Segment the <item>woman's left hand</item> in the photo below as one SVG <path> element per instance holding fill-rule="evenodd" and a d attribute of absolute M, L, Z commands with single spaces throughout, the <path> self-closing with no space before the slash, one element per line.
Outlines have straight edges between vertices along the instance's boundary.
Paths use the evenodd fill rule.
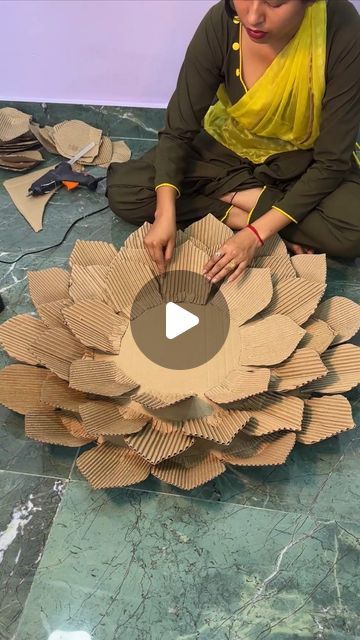
<path fill-rule="evenodd" d="M 249 265 L 255 256 L 256 252 L 259 247 L 259 243 L 255 235 L 251 230 L 244 228 L 224 243 L 214 255 L 207 263 L 204 268 L 203 274 L 210 282 L 217 282 L 228 276 L 228 282 L 235 281 Z"/>

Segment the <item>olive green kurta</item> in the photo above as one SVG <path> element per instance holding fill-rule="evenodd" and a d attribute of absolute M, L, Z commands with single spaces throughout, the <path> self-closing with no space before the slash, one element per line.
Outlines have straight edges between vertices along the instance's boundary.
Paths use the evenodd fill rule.
<path fill-rule="evenodd" d="M 239 24 L 227 10 L 225 0 L 221 0 L 207 14 L 198 28 L 188 48 L 175 91 L 167 108 L 165 128 L 159 133 L 159 144 L 139 160 L 124 164 L 112 163 L 109 168 L 107 193 L 111 207 L 116 214 L 135 224 L 152 221 L 156 203 L 155 186 L 165 183 L 173 184 L 181 194 L 177 202 L 177 219 L 180 226 L 185 226 L 209 213 L 221 219 L 229 206 L 218 198 L 230 191 L 267 186 L 252 213 L 252 221 L 267 211 L 275 204 L 299 223 L 287 226 L 283 233 L 285 237 L 337 256 L 350 257 L 360 255 L 360 173 L 353 156 L 360 119 L 360 17 L 349 0 L 327 0 L 327 19 L 326 89 L 323 104 L 320 134 L 313 150 L 298 150 L 274 155 L 258 166 L 221 145 L 202 129 L 202 121 L 215 96 L 220 83 L 224 83 L 231 102 L 235 103 L 244 95 L 245 89 L 239 77 Z"/>

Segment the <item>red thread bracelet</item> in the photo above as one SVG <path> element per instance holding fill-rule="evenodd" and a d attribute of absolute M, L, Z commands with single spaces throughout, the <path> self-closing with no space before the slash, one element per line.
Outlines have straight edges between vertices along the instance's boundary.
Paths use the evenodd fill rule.
<path fill-rule="evenodd" d="M 254 233 L 261 244 L 263 246 L 264 246 L 264 242 L 261 237 L 257 230 L 253 225 L 249 224 L 248 223 L 247 228 L 248 228 Z"/>

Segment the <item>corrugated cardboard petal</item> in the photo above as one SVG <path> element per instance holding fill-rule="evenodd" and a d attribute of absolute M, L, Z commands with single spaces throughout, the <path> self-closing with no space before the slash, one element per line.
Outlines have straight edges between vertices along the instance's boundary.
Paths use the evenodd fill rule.
<path fill-rule="evenodd" d="M 151 228 L 151 223 L 145 222 L 144 224 L 131 234 L 125 241 L 123 246 L 127 249 L 133 249 L 144 250 L 144 239 L 147 234 Z"/>
<path fill-rule="evenodd" d="M 41 402 L 54 408 L 57 408 L 72 411 L 77 413 L 79 410 L 79 405 L 87 401 L 87 396 L 83 393 L 70 388 L 67 381 L 60 379 L 55 374 L 49 373 L 48 374 L 43 384 L 41 394 Z"/>
<path fill-rule="evenodd" d="M 241 365 L 269 366 L 279 364 L 291 355 L 298 345 L 305 332 L 292 320 L 288 316 L 272 315 L 261 320 L 256 320 L 239 328 L 239 350 L 240 356 L 239 361 Z"/>
<path fill-rule="evenodd" d="M 72 304 L 72 299 L 68 297 L 67 298 L 37 306 L 37 310 L 41 318 L 45 324 L 49 328 L 64 327 L 65 323 L 62 311 L 64 308 Z"/>
<path fill-rule="evenodd" d="M 20 213 L 35 232 L 39 232 L 42 228 L 42 224 L 45 207 L 55 193 L 54 190 L 45 195 L 34 197 L 28 197 L 28 191 L 33 182 L 39 179 L 49 171 L 55 167 L 55 164 L 32 172 L 28 174 L 24 175 L 4 181 L 3 185 Z"/>
<path fill-rule="evenodd" d="M 241 367 L 237 370 L 231 371 L 222 383 L 213 387 L 205 392 L 205 396 L 217 403 L 227 403 L 246 398 L 267 391 L 270 380 L 270 370 L 265 368 L 257 368 Z"/>
<path fill-rule="evenodd" d="M 85 345 L 108 353 L 119 354 L 121 339 L 128 327 L 128 320 L 123 316 L 118 315 L 107 305 L 100 301 L 92 300 L 90 301 L 82 301 L 65 308 L 63 312 L 66 323 L 74 335 Z"/>
<path fill-rule="evenodd" d="M 241 277 L 234 282 L 224 282 L 219 289 L 219 293 L 215 294 L 212 303 L 222 305 L 224 296 L 232 319 L 239 327 L 257 314 L 265 309 L 271 301 L 273 294 L 273 287 L 271 277 L 270 269 L 247 269 Z"/>
<path fill-rule="evenodd" d="M 303 444 L 314 444 L 330 437 L 334 435 L 354 428 L 355 424 L 352 415 L 352 411 L 350 403 L 344 396 L 338 395 L 330 397 L 315 398 L 305 401 L 305 406 L 303 423 L 301 432 L 297 434 L 297 440 Z"/>
<path fill-rule="evenodd" d="M 91 241 L 77 240 L 73 250 L 69 258 L 69 263 L 71 267 L 77 265 L 85 267 L 96 265 L 109 266 L 117 254 L 116 248 L 112 244 L 101 241 Z"/>
<path fill-rule="evenodd" d="M 41 407 L 41 394 L 42 386 L 48 373 L 45 369 L 32 366 L 17 364 L 6 366 L 0 372 L 0 403 L 9 409 L 21 414 L 25 414 L 40 407 Z"/>
<path fill-rule="evenodd" d="M 164 393 L 160 396 L 158 393 L 150 391 L 141 391 L 141 388 L 137 393 L 133 395 L 133 400 L 141 404 L 148 409 L 155 410 L 160 409 L 171 406 L 188 398 L 192 397 L 189 393 L 175 393 L 177 392 L 169 393 Z"/>
<path fill-rule="evenodd" d="M 321 320 L 313 319 L 309 319 L 303 326 L 306 332 L 299 346 L 303 348 L 308 348 L 316 351 L 321 354 L 331 345 L 336 334 L 330 327 L 329 325 Z"/>
<path fill-rule="evenodd" d="M 74 301 L 78 302 L 82 300 L 92 299 L 97 300 L 103 300 L 105 296 L 105 281 L 108 271 L 108 267 L 103 265 L 84 266 L 78 265 L 74 265 L 71 272 L 70 281 L 69 294 Z"/>
<path fill-rule="evenodd" d="M 112 153 L 111 162 L 116 162 L 120 163 L 127 162 L 131 157 L 131 150 L 125 142 L 121 140 L 117 140 L 112 142 Z"/>
<path fill-rule="evenodd" d="M 229 444 L 240 430 L 244 428 L 251 416 L 245 411 L 233 410 L 219 411 L 208 417 L 187 420 L 183 422 L 182 429 L 186 435 L 194 436 L 222 444 Z"/>
<path fill-rule="evenodd" d="M 0 326 L 0 344 L 10 356 L 22 362 L 30 364 L 38 364 L 39 360 L 35 357 L 31 350 L 32 346 L 46 330 L 46 327 L 42 321 L 30 315 L 20 315 L 9 319 Z"/>
<path fill-rule="evenodd" d="M 117 312 L 121 312 L 134 319 L 140 315 L 146 310 L 155 306 L 162 304 L 162 300 L 158 285 L 154 278 L 150 268 L 146 265 L 130 261 L 126 262 L 120 259 L 113 261 L 106 279 L 107 301 Z M 136 296 L 142 289 L 142 294 L 135 303 Z"/>
<path fill-rule="evenodd" d="M 336 335 L 332 344 L 339 344 L 352 338 L 360 330 L 360 305 L 347 298 L 335 296 L 321 303 L 314 314 L 314 318 L 321 320 L 329 325 Z"/>
<path fill-rule="evenodd" d="M 283 464 L 295 445 L 296 437 L 296 433 L 277 434 L 260 437 L 254 437 L 248 436 L 249 440 L 241 442 L 241 440 L 247 436 L 244 433 L 240 433 L 237 437 L 237 450 L 232 454 L 222 453 L 221 458 L 224 462 L 237 466 L 263 466 Z"/>
<path fill-rule="evenodd" d="M 180 302 L 188 302 L 205 305 L 207 301 L 211 290 L 211 283 L 205 278 L 200 276 L 208 259 L 205 253 L 196 247 L 193 243 L 186 241 L 175 249 L 172 260 L 169 265 L 164 277 L 160 279 L 160 290 L 163 301 Z"/>
<path fill-rule="evenodd" d="M 318 254 L 314 255 L 306 254 L 296 255 L 291 258 L 291 261 L 296 271 L 298 277 L 307 280 L 324 284 L 326 280 L 327 271 L 326 256 L 325 254 Z"/>
<path fill-rule="evenodd" d="M 84 355 L 85 348 L 67 329 L 57 328 L 48 330 L 41 335 L 31 349 L 38 361 L 62 379 L 69 380 L 70 366 L 73 361 L 78 359 Z"/>
<path fill-rule="evenodd" d="M 93 159 L 98 155 L 102 136 L 102 130 L 96 128 L 82 121 L 73 119 L 56 124 L 53 128 L 53 137 L 58 153 L 66 158 L 71 158 L 82 149 L 91 142 L 94 142 L 94 146 L 86 155 L 89 159 Z"/>
<path fill-rule="evenodd" d="M 313 282 L 300 278 L 294 279 L 292 278 L 288 280 L 282 280 L 274 285 L 274 293 L 272 301 L 266 310 L 266 314 L 281 314 L 289 317 L 300 325 L 304 324 L 315 310 L 325 290 L 325 285 L 321 283 Z"/>
<path fill-rule="evenodd" d="M 87 433 L 91 435 L 119 435 L 135 433 L 141 430 L 152 418 L 139 411 L 132 410 L 124 411 L 114 402 L 98 400 L 100 401 L 89 401 L 80 405 L 80 414 L 84 424 Z"/>
<path fill-rule="evenodd" d="M 327 370 L 316 350 L 306 349 L 297 349 L 286 361 L 271 370 L 272 380 L 270 387 L 272 390 L 280 392 L 289 391 L 305 385 L 312 381 L 323 377 L 327 374 Z"/>
<path fill-rule="evenodd" d="M 69 284 L 70 277 L 68 272 L 59 268 L 51 268 L 43 270 L 28 272 L 28 279 L 30 295 L 36 308 L 42 305 L 68 298 Z"/>
<path fill-rule="evenodd" d="M 248 399 L 245 404 L 246 410 L 251 415 L 251 421 L 244 427 L 244 433 L 253 436 L 260 436 L 273 433 L 282 430 L 297 431 L 301 430 L 304 406 L 304 402 L 299 398 L 295 397 L 284 396 L 269 392 L 258 397 Z"/>
<path fill-rule="evenodd" d="M 187 467 L 177 461 L 177 458 L 163 462 L 152 468 L 152 474 L 159 479 L 184 490 L 191 490 L 213 479 L 223 473 L 226 469 L 225 465 L 217 458 L 210 453 L 205 456 L 201 456 L 197 459 L 197 463 L 190 467 Z"/>
<path fill-rule="evenodd" d="M 180 427 L 171 425 L 172 424 L 159 420 L 153 419 L 152 423 L 147 425 L 138 433 L 125 436 L 125 440 L 129 446 L 150 463 L 155 464 L 163 460 L 170 458 L 192 446 L 194 442 L 194 438 L 185 435 L 182 431 Z"/>
<path fill-rule="evenodd" d="M 159 275 L 159 270 L 156 264 L 152 259 L 146 248 L 140 249 L 122 247 L 119 251 L 116 258 L 126 261 L 131 260 L 129 261 L 145 264 L 149 267 L 154 277 Z"/>
<path fill-rule="evenodd" d="M 30 123 L 29 128 L 32 133 L 46 150 L 53 154 L 58 154 L 54 141 L 53 136 L 53 128 L 49 126 L 40 127 L 39 125 L 34 123 Z"/>
<path fill-rule="evenodd" d="M 144 480 L 149 476 L 150 470 L 150 464 L 133 451 L 119 447 L 110 444 L 104 443 L 81 454 L 77 460 L 77 466 L 93 488 L 98 489 L 127 486 L 138 483 Z"/>
<path fill-rule="evenodd" d="M 28 132 L 29 128 L 29 124 L 32 116 L 22 112 L 16 108 L 10 107 L 4 107 L 0 109 L 0 140 L 4 142 L 12 140 Z"/>
<path fill-rule="evenodd" d="M 96 165 L 106 167 L 109 165 L 112 159 L 113 151 L 113 146 L 112 142 L 110 138 L 102 135 L 99 148 L 99 153 L 92 159 L 86 156 L 79 159 L 79 163 L 83 165 Z"/>
<path fill-rule="evenodd" d="M 285 255 L 275 255 L 273 256 L 264 256 L 256 257 L 251 265 L 253 267 L 257 268 L 262 269 L 266 268 L 270 270 L 272 281 L 275 283 L 283 279 L 296 278 L 296 273 L 293 267 L 289 256 Z"/>
<path fill-rule="evenodd" d="M 258 248 L 257 253 L 257 257 L 265 256 L 286 255 L 288 254 L 286 246 L 284 242 L 279 235 L 274 235 L 264 243 L 264 246 Z"/>
<path fill-rule="evenodd" d="M 322 355 L 322 359 L 325 366 L 329 371 L 327 375 L 321 379 L 313 382 L 302 389 L 305 392 L 320 392 L 324 394 L 342 393 L 348 391 L 357 386 L 360 382 L 360 347 L 350 344 L 345 344 L 330 349 Z"/>
<path fill-rule="evenodd" d="M 87 443 L 89 440 L 78 436 L 73 436 L 70 432 L 64 425 L 61 418 L 61 413 L 48 408 L 42 408 L 27 413 L 25 417 L 25 433 L 30 438 L 44 443 L 60 445 L 72 447 L 78 447 Z"/>
<path fill-rule="evenodd" d="M 232 230 L 211 214 L 209 214 L 201 219 L 187 227 L 184 232 L 187 240 L 192 238 L 206 246 L 211 256 L 220 246 L 234 235 Z M 201 245 L 197 246 L 201 249 Z"/>
<path fill-rule="evenodd" d="M 120 396 L 138 386 L 136 382 L 127 377 L 123 371 L 117 367 L 116 362 L 106 361 L 77 360 L 72 362 L 70 369 L 70 377 L 69 386 L 80 391 L 106 396 L 113 397 Z"/>
<path fill-rule="evenodd" d="M 61 415 L 61 421 L 63 425 L 66 429 L 73 437 L 82 441 L 82 444 L 87 444 L 92 442 L 96 439 L 93 437 L 89 437 L 85 430 L 82 422 L 77 418 L 73 416 Z"/>

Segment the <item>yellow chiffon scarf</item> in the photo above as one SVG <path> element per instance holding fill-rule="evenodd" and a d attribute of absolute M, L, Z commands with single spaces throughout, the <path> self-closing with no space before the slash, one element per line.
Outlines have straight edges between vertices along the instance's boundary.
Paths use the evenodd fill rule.
<path fill-rule="evenodd" d="M 259 80 L 245 94 L 236 104 L 232 105 L 223 84 L 217 92 L 218 102 L 208 110 L 204 122 L 204 129 L 218 141 L 239 155 L 247 158 L 256 163 L 262 163 L 271 155 L 291 150 L 312 148 L 319 134 L 322 102 L 325 90 L 326 36 L 327 19 L 326 0 L 319 0 L 314 4 L 308 7 L 298 32 L 277 56 Z M 241 24 L 240 26 L 240 83 L 241 79 Z"/>

